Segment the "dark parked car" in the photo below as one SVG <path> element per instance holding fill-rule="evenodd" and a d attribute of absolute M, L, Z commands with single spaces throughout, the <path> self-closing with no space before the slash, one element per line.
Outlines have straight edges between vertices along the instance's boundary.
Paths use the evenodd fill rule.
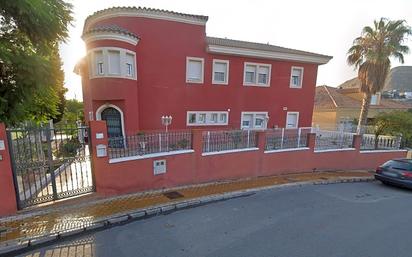
<path fill-rule="evenodd" d="M 394 159 L 387 162 L 380 166 L 376 169 L 375 178 L 385 184 L 389 184 L 397 186 L 406 187 L 412 189 L 412 159 Z"/>

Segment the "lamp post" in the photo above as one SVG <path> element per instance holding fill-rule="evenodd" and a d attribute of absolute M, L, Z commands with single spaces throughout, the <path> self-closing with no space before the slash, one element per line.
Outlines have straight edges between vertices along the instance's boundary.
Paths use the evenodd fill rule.
<path fill-rule="evenodd" d="M 165 127 L 165 131 L 167 134 L 168 130 L 168 126 L 172 123 L 172 116 L 162 116 L 161 119 L 162 125 L 166 126 Z"/>

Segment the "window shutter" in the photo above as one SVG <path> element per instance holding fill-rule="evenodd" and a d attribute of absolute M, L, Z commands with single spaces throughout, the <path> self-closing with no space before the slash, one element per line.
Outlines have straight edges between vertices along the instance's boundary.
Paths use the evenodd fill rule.
<path fill-rule="evenodd" d="M 260 66 L 259 69 L 259 74 L 264 74 L 268 75 L 269 73 L 269 67 L 264 66 Z"/>
<path fill-rule="evenodd" d="M 302 71 L 301 69 L 293 69 L 292 72 L 292 76 L 298 76 L 300 79 Z"/>
<path fill-rule="evenodd" d="M 216 72 L 221 72 L 226 73 L 227 68 L 227 64 L 225 63 L 215 63 L 214 70 Z"/>
<path fill-rule="evenodd" d="M 190 79 L 197 80 L 201 80 L 202 68 L 202 62 L 200 61 L 193 60 L 189 60 L 188 67 L 188 78 Z"/>
<path fill-rule="evenodd" d="M 256 73 L 256 66 L 252 65 L 246 65 L 246 71 L 248 72 L 252 72 Z"/>
<path fill-rule="evenodd" d="M 293 128 L 297 127 L 297 124 L 298 120 L 297 122 L 298 115 L 295 113 L 290 113 L 288 114 L 287 115 L 287 127 L 289 128 Z"/>
<path fill-rule="evenodd" d="M 112 74 L 120 74 L 120 51 L 116 51 L 110 50 L 108 51 L 109 63 L 109 73 Z"/>

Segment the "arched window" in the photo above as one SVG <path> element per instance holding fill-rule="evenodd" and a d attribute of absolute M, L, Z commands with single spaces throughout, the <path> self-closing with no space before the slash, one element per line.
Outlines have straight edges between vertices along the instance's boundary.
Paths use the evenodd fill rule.
<path fill-rule="evenodd" d="M 110 147 L 123 147 L 124 145 L 123 131 L 123 127 L 122 115 L 120 111 L 113 107 L 108 106 L 100 112 L 100 118 L 101 120 L 105 120 L 107 125 L 107 130 L 109 142 Z"/>

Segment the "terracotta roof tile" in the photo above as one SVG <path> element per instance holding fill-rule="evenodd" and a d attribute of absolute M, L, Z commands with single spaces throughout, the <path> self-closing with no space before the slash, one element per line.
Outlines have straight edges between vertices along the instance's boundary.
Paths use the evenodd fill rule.
<path fill-rule="evenodd" d="M 89 34 L 101 32 L 110 32 L 122 34 L 139 39 L 139 37 L 135 34 L 132 32 L 128 31 L 128 30 L 116 25 L 98 25 L 88 30 L 83 33 L 83 36 Z"/>
<path fill-rule="evenodd" d="M 87 17 L 85 22 L 86 24 L 89 20 L 95 16 L 102 14 L 121 11 L 130 11 L 142 13 L 153 14 L 164 14 L 176 17 L 190 18 L 205 22 L 208 20 L 208 16 L 198 15 L 189 14 L 171 11 L 166 10 L 162 9 L 151 8 L 141 7 L 112 7 L 110 8 L 109 8 L 97 11 L 91 15 Z"/>

